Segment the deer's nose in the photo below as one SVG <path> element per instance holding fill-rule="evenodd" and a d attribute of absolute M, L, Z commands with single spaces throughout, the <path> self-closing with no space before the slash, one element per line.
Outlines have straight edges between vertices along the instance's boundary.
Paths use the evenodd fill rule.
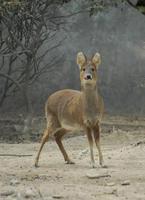
<path fill-rule="evenodd" d="M 85 79 L 88 80 L 92 80 L 92 75 L 90 74 L 86 74 Z"/>

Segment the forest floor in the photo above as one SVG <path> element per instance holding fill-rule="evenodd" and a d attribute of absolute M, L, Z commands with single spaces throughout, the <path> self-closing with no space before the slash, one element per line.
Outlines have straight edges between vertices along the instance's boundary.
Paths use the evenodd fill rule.
<path fill-rule="evenodd" d="M 94 145 L 94 150 L 96 162 L 96 168 L 91 169 L 89 152 L 87 139 L 83 134 L 76 137 L 67 138 L 63 140 L 65 146 L 71 158 L 77 164 L 73 165 L 65 165 L 62 156 L 55 142 L 51 140 L 47 143 L 45 145 L 40 158 L 39 168 L 34 168 L 34 162 L 40 143 L 32 143 L 14 144 L 0 143 L 0 200 L 18 200 L 29 199 L 51 200 L 55 199 L 70 200 L 127 200 L 145 200 L 145 128 L 138 126 L 138 128 L 133 128 L 129 130 L 125 130 L 113 128 L 109 133 L 105 132 L 101 133 L 101 139 L 102 149 L 104 156 L 105 163 L 109 168 L 101 168 L 98 164 L 98 153 Z M 22 157 L 17 155 L 23 155 Z"/>

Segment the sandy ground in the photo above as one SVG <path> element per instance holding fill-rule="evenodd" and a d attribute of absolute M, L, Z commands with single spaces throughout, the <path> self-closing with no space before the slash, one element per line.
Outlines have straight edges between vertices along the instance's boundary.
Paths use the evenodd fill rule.
<path fill-rule="evenodd" d="M 101 140 L 105 163 L 109 167 L 105 169 L 99 167 L 98 162 L 97 150 L 94 145 L 94 149 L 96 161 L 96 169 L 91 169 L 87 140 L 85 136 L 80 136 L 64 139 L 65 146 L 71 158 L 77 164 L 73 165 L 68 165 L 64 164 L 63 158 L 54 141 L 49 141 L 45 146 L 42 152 L 40 160 L 40 167 L 35 169 L 33 165 L 35 156 L 40 145 L 39 143 L 23 144 L 8 144 L 0 143 L 0 154 L 22 154 L 33 155 L 31 156 L 22 157 L 12 156 L 0 156 L 0 200 L 12 200 L 35 199 L 50 200 L 54 199 L 75 200 L 117 200 L 115 199 L 124 200 L 126 199 L 131 200 L 145 200 L 145 135 L 144 130 L 137 130 L 128 132 L 119 130 L 120 131 L 112 130 L 114 131 L 108 134 L 106 133 L 102 134 Z"/>

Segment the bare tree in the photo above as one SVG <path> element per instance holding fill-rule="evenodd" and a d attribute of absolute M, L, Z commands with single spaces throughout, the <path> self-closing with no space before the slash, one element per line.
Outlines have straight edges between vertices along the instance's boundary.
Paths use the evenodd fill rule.
<path fill-rule="evenodd" d="M 31 1 L 29 0 L 22 1 L 16 0 L 11 0 L 9 1 L 2 1 L 2 4 L 0 6 L 0 43 L 0 76 L 4 80 L 1 88 L 2 92 L 0 99 L 0 107 L 3 104 L 5 99 L 13 92 L 19 89 L 23 96 L 25 102 L 27 114 L 26 120 L 28 125 L 31 121 L 32 111 L 32 107 L 30 95 L 29 90 L 31 85 L 41 74 L 54 67 L 55 63 L 60 59 L 51 58 L 49 63 L 45 64 L 44 65 L 43 61 L 50 51 L 58 47 L 62 43 L 65 38 L 62 38 L 53 45 L 51 41 L 55 38 L 57 34 L 59 29 L 65 24 L 65 20 L 58 15 L 60 14 L 58 8 L 66 1 L 44 0 L 40 1 L 36 0 Z M 42 49 L 43 43 L 48 43 L 47 48 Z"/>

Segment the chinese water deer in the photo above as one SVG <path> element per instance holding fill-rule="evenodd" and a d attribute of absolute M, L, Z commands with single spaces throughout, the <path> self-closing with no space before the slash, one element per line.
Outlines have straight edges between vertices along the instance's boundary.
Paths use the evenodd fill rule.
<path fill-rule="evenodd" d="M 91 164 L 93 168 L 95 164 L 94 162 L 93 147 L 93 141 L 95 141 L 98 150 L 99 160 L 100 165 L 104 168 L 103 158 L 100 145 L 100 132 L 99 127 L 103 112 L 104 108 L 103 99 L 99 96 L 97 88 L 97 79 L 98 79 L 97 75 L 98 67 L 101 61 L 100 54 L 96 53 L 91 59 L 87 59 L 85 55 L 81 51 L 77 55 L 77 65 L 78 63 L 80 73 L 81 91 L 66 89 L 58 91 L 49 96 L 46 105 L 45 109 L 47 122 L 47 126 L 45 130 L 44 134 L 42 138 L 42 142 L 35 162 L 35 166 L 37 167 L 40 154 L 42 149 L 44 145 L 48 140 L 50 135 L 54 136 L 56 142 L 63 156 L 66 163 L 69 164 L 73 164 L 73 161 L 69 157 L 62 143 L 62 137 L 70 131 L 75 129 L 78 130 L 84 130 L 87 136 L 89 144 L 90 150 Z"/>

